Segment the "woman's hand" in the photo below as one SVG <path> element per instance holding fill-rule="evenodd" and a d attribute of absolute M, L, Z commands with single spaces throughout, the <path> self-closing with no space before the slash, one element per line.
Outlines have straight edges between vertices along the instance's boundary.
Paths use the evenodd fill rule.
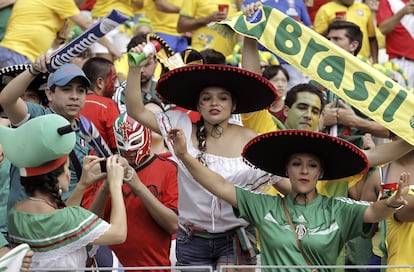
<path fill-rule="evenodd" d="M 168 133 L 168 135 L 169 139 L 173 141 L 174 152 L 177 157 L 181 159 L 187 152 L 186 141 L 184 133 L 182 130 L 183 129 L 175 128 L 171 128 L 171 129 Z"/>
<path fill-rule="evenodd" d="M 118 155 L 114 155 L 106 159 L 107 173 L 107 179 L 111 189 L 112 185 L 113 185 L 121 187 L 123 183 L 124 172 L 124 168 L 121 163 L 119 159 L 121 157 Z"/>
<path fill-rule="evenodd" d="M 134 64 L 132 64 L 128 61 L 130 69 L 131 68 L 141 68 L 144 62 L 144 60 L 150 58 L 154 58 L 154 54 L 151 53 L 147 55 L 145 59 L 136 60 L 136 63 Z M 144 47 L 148 44 L 146 43 L 141 43 L 134 47 L 129 50 L 129 52 L 131 52 L 135 53 L 139 55 L 144 52 Z"/>
<path fill-rule="evenodd" d="M 96 156 L 93 156 L 89 155 L 84 157 L 82 168 L 82 174 L 80 180 L 78 181 L 86 186 L 87 186 L 96 182 L 102 180 L 106 178 L 106 173 L 102 173 L 100 169 L 100 162 L 105 160 L 105 158 L 100 158 Z"/>
<path fill-rule="evenodd" d="M 405 172 L 401 172 L 400 179 L 398 183 L 398 188 L 395 194 L 388 198 L 387 201 L 387 207 L 390 208 L 399 208 L 403 206 L 404 205 L 408 204 L 407 200 L 404 198 L 408 195 L 410 182 L 410 173 Z"/>

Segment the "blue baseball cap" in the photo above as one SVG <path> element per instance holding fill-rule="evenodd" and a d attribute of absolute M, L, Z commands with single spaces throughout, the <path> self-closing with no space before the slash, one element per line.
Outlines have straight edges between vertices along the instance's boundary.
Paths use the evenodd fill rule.
<path fill-rule="evenodd" d="M 50 89 L 53 85 L 60 86 L 64 86 L 68 84 L 69 82 L 75 78 L 79 77 L 80 78 L 84 81 L 85 85 L 89 87 L 91 84 L 89 80 L 81 68 L 74 64 L 68 63 L 63 65 L 57 70 L 53 73 L 50 74 L 48 78 L 47 85 Z"/>

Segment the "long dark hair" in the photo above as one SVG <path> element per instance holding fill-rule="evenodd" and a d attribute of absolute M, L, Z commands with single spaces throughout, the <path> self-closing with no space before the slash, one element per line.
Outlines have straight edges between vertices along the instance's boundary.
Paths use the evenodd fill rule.
<path fill-rule="evenodd" d="M 48 173 L 36 176 L 25 177 L 21 177 L 21 183 L 24 188 L 26 192 L 29 196 L 34 196 L 35 190 L 45 194 L 52 196 L 55 201 L 57 208 L 62 208 L 66 206 L 60 195 L 59 191 L 58 178 L 64 171 L 64 167 L 65 163 L 60 166 L 54 170 Z"/>

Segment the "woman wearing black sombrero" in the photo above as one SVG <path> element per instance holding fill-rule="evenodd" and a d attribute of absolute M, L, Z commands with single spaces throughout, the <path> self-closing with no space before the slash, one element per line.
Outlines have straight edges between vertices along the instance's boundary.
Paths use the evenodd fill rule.
<path fill-rule="evenodd" d="M 218 173 L 239 186 L 247 187 L 251 181 L 263 176 L 268 177 L 266 172 L 248 167 L 243 161 L 241 154 L 244 145 L 257 135 L 253 130 L 229 123 L 230 114 L 250 112 L 266 108 L 276 99 L 276 91 L 269 81 L 260 76 L 245 70 L 223 65 L 193 65 L 175 69 L 161 76 L 156 87 L 158 93 L 164 102 L 171 103 L 186 109 L 200 112 L 202 119 L 196 123 L 191 123 L 188 115 L 181 111 L 175 110 L 164 113 L 156 114 L 146 109 L 142 101 L 140 86 L 140 68 L 130 66 L 125 93 L 127 114 L 152 130 L 163 135 L 171 151 L 172 147 L 167 138 L 168 131 L 173 126 L 183 128 L 188 136 L 188 149 L 192 156 L 205 164 L 210 169 Z M 241 264 L 254 264 L 256 260 L 254 250 L 247 254 L 234 255 L 233 246 L 233 239 L 237 231 L 242 232 L 249 223 L 234 216 L 231 206 L 208 192 L 196 182 L 184 165 L 178 162 L 179 216 L 179 228 L 177 234 L 177 265 L 212 265 L 215 270 L 217 264 L 233 264 L 236 256 Z M 138 53 L 142 52 L 143 44 L 131 49 Z M 254 237 L 254 229 L 251 228 L 252 233 Z M 212 249 L 211 243 L 215 244 Z"/>
<path fill-rule="evenodd" d="M 292 192 L 285 197 L 254 193 L 236 186 L 202 165 L 188 153 L 183 130 L 172 128 L 169 135 L 174 144 L 175 154 L 181 160 L 197 181 L 212 193 L 231 204 L 237 216 L 245 219 L 258 229 L 260 236 L 262 265 L 277 265 L 296 266 L 317 265 L 336 265 L 336 260 L 346 241 L 363 234 L 367 223 L 378 222 L 390 216 L 407 203 L 405 198 L 408 194 L 410 174 L 401 173 L 398 190 L 396 194 L 387 199 L 372 203 L 355 201 L 351 199 L 339 197 L 331 198 L 317 194 L 316 184 L 319 179 L 337 179 L 355 175 L 367 171 L 367 158 L 358 148 L 346 141 L 322 133 L 299 130 L 283 130 L 260 135 L 250 141 L 243 150 L 243 156 L 248 164 L 279 176 L 289 177 L 292 185 Z M 296 269 L 292 268 L 285 271 L 309 271 L 309 269 Z M 318 271 L 333 271 L 333 268 L 318 268 Z"/>

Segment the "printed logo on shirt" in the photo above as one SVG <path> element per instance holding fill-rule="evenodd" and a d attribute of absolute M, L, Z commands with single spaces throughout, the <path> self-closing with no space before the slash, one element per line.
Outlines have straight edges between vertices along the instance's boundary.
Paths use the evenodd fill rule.
<path fill-rule="evenodd" d="M 305 225 L 303 224 L 298 224 L 296 227 L 295 231 L 296 231 L 299 241 L 300 240 L 307 234 L 307 229 Z"/>

